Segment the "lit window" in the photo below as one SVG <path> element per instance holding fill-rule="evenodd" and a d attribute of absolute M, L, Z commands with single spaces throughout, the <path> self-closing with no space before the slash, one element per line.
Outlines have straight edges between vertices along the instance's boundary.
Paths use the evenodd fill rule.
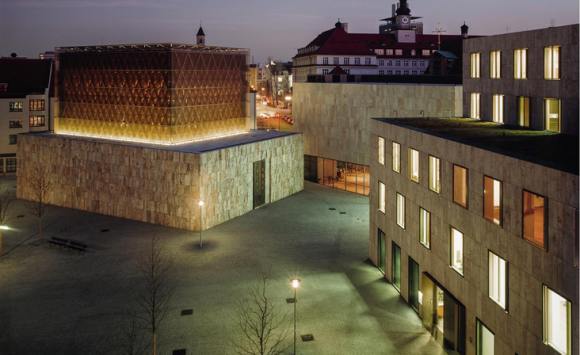
<path fill-rule="evenodd" d="M 385 163 L 385 139 L 382 137 L 378 137 L 378 160 L 379 164 L 384 165 Z"/>
<path fill-rule="evenodd" d="M 393 49 L 386 49 L 386 52 L 385 50 L 386 55 L 393 55 L 394 53 Z"/>
<path fill-rule="evenodd" d="M 430 51 L 427 49 L 423 49 L 422 51 L 422 55 L 424 56 L 428 56 L 430 55 Z"/>
<path fill-rule="evenodd" d="M 552 80 L 556 80 L 560 79 L 560 46 L 550 46 L 544 48 L 544 75 L 545 79 Z"/>
<path fill-rule="evenodd" d="M 493 95 L 493 121 L 497 123 L 503 123 L 504 100 L 504 95 L 503 95 L 495 94 L 497 95 Z"/>
<path fill-rule="evenodd" d="M 397 225 L 404 229 L 405 227 L 405 197 L 397 192 L 396 197 L 396 211 Z"/>
<path fill-rule="evenodd" d="M 561 129 L 561 102 L 559 99 L 547 98 L 545 101 L 545 110 L 546 130 L 559 133 Z"/>
<path fill-rule="evenodd" d="M 529 127 L 530 123 L 530 98 L 528 97 L 521 96 L 519 97 L 518 98 L 518 121 L 520 126 L 525 127 Z"/>
<path fill-rule="evenodd" d="M 392 168 L 394 172 L 400 173 L 400 144 L 393 141 L 392 146 Z"/>
<path fill-rule="evenodd" d="M 451 230 L 451 267 L 455 270 L 460 274 L 463 275 L 463 233 L 452 227 Z"/>
<path fill-rule="evenodd" d="M 514 79 L 527 79 L 527 49 L 516 49 L 514 52 Z"/>
<path fill-rule="evenodd" d="M 440 159 L 433 156 L 429 156 L 429 189 L 439 194 L 441 190 L 440 165 Z"/>
<path fill-rule="evenodd" d="M 29 117 L 29 127 L 41 127 L 45 125 L 45 116 L 43 115 L 32 115 L 30 116 Z"/>
<path fill-rule="evenodd" d="M 9 112 L 22 112 L 23 110 L 23 103 L 20 101 L 16 101 L 14 102 L 9 102 Z"/>
<path fill-rule="evenodd" d="M 496 224 L 500 225 L 502 216 L 502 187 L 501 182 L 490 177 L 484 175 L 484 218 Z"/>
<path fill-rule="evenodd" d="M 416 56 L 416 51 L 417 50 L 413 49 L 411 51 L 411 56 Z"/>
<path fill-rule="evenodd" d="M 401 49 L 395 49 L 395 55 L 400 56 L 404 55 L 403 54 L 403 50 Z"/>
<path fill-rule="evenodd" d="M 426 247 L 426 248 L 430 248 L 430 237 L 431 233 L 430 216 L 430 212 L 422 208 L 420 208 L 420 236 L 419 234 L 420 239 L 420 243 Z"/>
<path fill-rule="evenodd" d="M 413 181 L 419 183 L 419 172 L 420 166 L 419 157 L 419 153 L 417 150 L 409 148 L 409 162 L 410 160 L 409 169 L 409 178 Z"/>
<path fill-rule="evenodd" d="M 375 53 L 378 55 L 382 55 L 384 54 L 384 50 L 382 49 L 375 49 Z"/>
<path fill-rule="evenodd" d="M 471 93 L 470 108 L 470 117 L 476 119 L 480 119 L 480 93 Z"/>
<path fill-rule="evenodd" d="M 471 53 L 470 56 L 470 62 L 471 78 L 480 78 L 480 53 Z"/>
<path fill-rule="evenodd" d="M 453 201 L 463 207 L 468 208 L 468 203 L 467 199 L 468 197 L 468 170 L 465 168 L 457 165 L 453 165 Z"/>
<path fill-rule="evenodd" d="M 13 129 L 14 128 L 22 128 L 22 122 L 19 120 L 10 120 L 9 123 L 9 128 Z"/>
<path fill-rule="evenodd" d="M 476 326 L 476 355 L 494 355 L 494 334 L 482 323 L 481 323 L 478 318 Z"/>
<path fill-rule="evenodd" d="M 508 275 L 507 262 L 489 250 L 489 297 L 503 309 L 507 309 Z"/>
<path fill-rule="evenodd" d="M 567 355 L 572 353 L 572 303 L 548 287 L 544 285 L 544 305 L 543 309 L 544 317 L 544 343 L 550 346 L 560 353 Z"/>
<path fill-rule="evenodd" d="M 494 79 L 498 79 L 501 78 L 501 52 L 499 51 L 491 51 L 490 54 L 490 77 Z"/>
<path fill-rule="evenodd" d="M 45 109 L 45 100 L 43 99 L 31 99 L 29 102 L 29 111 L 44 111 Z"/>
<path fill-rule="evenodd" d="M 385 213 L 386 211 L 386 195 L 385 184 L 379 181 L 378 185 L 379 189 L 378 209 L 380 212 Z"/>
<path fill-rule="evenodd" d="M 546 219 L 545 198 L 539 195 L 523 190 L 523 236 L 526 240 L 539 247 L 544 248 L 545 246 L 545 223 Z"/>
<path fill-rule="evenodd" d="M 561 354 L 571 354 L 572 343 L 571 320 L 571 302 L 546 286 L 543 286 L 543 333 L 544 343 L 553 348 Z"/>

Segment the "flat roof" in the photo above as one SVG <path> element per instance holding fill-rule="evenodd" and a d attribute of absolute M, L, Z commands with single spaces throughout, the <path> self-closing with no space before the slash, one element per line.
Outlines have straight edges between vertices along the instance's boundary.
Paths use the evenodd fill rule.
<path fill-rule="evenodd" d="M 227 47 L 201 45 L 181 43 L 144 43 L 140 44 L 119 44 L 99 45 L 77 46 L 58 47 L 54 50 L 58 53 L 98 52 L 115 52 L 138 51 L 157 51 L 178 50 L 182 50 L 202 52 L 215 52 L 238 53 L 245 53 L 249 51 L 248 49 Z"/>
<path fill-rule="evenodd" d="M 146 148 L 187 153 L 197 154 L 234 147 L 284 137 L 300 134 L 296 132 L 288 132 L 269 130 L 252 130 L 245 133 L 237 134 L 229 136 L 188 143 L 177 145 L 168 145 L 152 144 L 119 140 L 78 136 L 74 135 L 58 134 L 49 132 L 27 133 L 23 133 L 23 135 L 32 135 L 58 138 L 59 137 L 76 140 L 90 141 Z"/>
<path fill-rule="evenodd" d="M 527 129 L 520 127 L 502 125 L 497 123 L 466 118 L 374 118 L 374 120 L 407 128 L 412 130 L 457 142 L 548 167 L 577 175 L 579 171 L 579 136 L 560 134 L 550 132 Z"/>

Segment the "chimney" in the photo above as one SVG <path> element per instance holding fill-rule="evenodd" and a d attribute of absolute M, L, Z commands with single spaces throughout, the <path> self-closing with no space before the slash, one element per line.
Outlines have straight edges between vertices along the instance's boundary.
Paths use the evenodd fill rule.
<path fill-rule="evenodd" d="M 392 17 L 395 17 L 396 15 L 396 4 L 392 4 Z"/>
<path fill-rule="evenodd" d="M 461 27 L 461 35 L 464 39 L 467 38 L 468 38 L 468 34 L 469 28 L 466 24 L 465 21 L 464 23 Z"/>
<path fill-rule="evenodd" d="M 344 31 L 348 33 L 348 23 L 341 23 L 341 27 L 345 30 Z"/>

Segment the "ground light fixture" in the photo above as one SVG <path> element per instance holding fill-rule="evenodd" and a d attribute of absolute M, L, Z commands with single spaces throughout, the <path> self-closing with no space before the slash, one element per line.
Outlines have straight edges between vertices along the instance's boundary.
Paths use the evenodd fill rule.
<path fill-rule="evenodd" d="M 294 337 L 293 350 L 293 354 L 296 355 L 296 339 L 297 335 L 296 331 L 297 319 L 297 291 L 298 289 L 301 285 L 301 280 L 296 278 L 295 278 L 291 280 L 290 284 L 294 291 L 294 303 L 293 301 L 294 308 Z"/>
<path fill-rule="evenodd" d="M 202 220 L 203 212 L 203 208 L 205 204 L 206 203 L 202 200 L 199 200 L 198 204 L 199 208 L 200 216 L 200 223 L 199 242 L 199 247 L 202 248 L 203 248 L 202 234 L 203 226 L 203 218 Z"/>
<path fill-rule="evenodd" d="M 10 227 L 6 225 L 0 225 L 0 230 L 10 230 Z"/>

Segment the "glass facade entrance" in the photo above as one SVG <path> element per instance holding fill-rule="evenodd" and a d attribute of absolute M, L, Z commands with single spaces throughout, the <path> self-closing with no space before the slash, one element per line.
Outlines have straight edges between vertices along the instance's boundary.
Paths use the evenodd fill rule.
<path fill-rule="evenodd" d="M 363 195 L 368 195 L 370 191 L 370 178 L 368 166 L 330 159 L 313 156 L 305 155 L 304 174 L 305 180 L 318 183 L 330 187 Z"/>

